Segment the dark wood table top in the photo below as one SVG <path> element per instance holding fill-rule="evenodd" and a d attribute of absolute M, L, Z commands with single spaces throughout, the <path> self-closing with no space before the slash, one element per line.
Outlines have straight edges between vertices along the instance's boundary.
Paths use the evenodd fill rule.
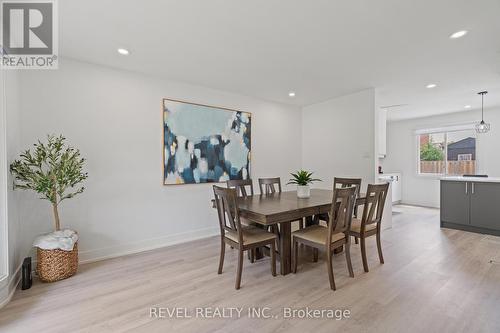
<path fill-rule="evenodd" d="M 311 189 L 311 196 L 308 198 L 297 198 L 296 191 L 290 191 L 265 195 L 256 195 L 239 199 L 239 207 L 241 216 L 264 225 L 269 225 L 284 222 L 290 222 L 301 218 L 318 214 L 327 213 L 330 211 L 333 195 L 333 190 Z M 364 194 L 359 195 L 357 205 L 364 203 Z"/>

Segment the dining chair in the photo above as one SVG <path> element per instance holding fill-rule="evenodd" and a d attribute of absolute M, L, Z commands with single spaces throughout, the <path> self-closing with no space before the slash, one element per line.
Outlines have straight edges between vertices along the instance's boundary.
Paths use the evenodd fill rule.
<path fill-rule="evenodd" d="M 243 180 L 228 180 L 226 183 L 228 188 L 232 188 L 236 189 L 238 197 L 242 197 L 253 196 L 254 192 L 253 183 L 251 179 L 247 179 Z"/>
<path fill-rule="evenodd" d="M 357 218 L 353 218 L 349 234 L 360 240 L 363 267 L 365 272 L 369 271 L 368 267 L 365 242 L 366 238 L 375 235 L 376 239 L 380 263 L 383 264 L 384 262 L 381 245 L 381 224 L 385 202 L 389 186 L 389 182 L 384 184 L 369 184 L 367 188 L 366 197 L 366 201 L 364 205 L 361 219 Z"/>
<path fill-rule="evenodd" d="M 361 183 L 362 179 L 360 178 L 343 178 L 335 177 L 334 180 L 334 189 L 341 188 L 351 187 L 355 187 L 356 189 L 356 198 L 358 197 L 360 193 Z M 318 215 L 318 219 L 326 222 L 330 221 L 329 220 L 328 212 L 324 214 L 320 214 Z M 357 206 L 358 205 L 354 204 L 354 217 L 357 217 Z"/>
<path fill-rule="evenodd" d="M 227 188 L 235 188 L 237 195 L 237 197 L 244 197 L 253 196 L 254 194 L 253 181 L 250 179 L 246 179 L 242 180 L 230 180 L 226 181 Z M 243 226 L 250 226 L 261 227 L 258 224 L 242 217 L 240 217 L 240 220 Z M 248 251 L 248 259 L 253 263 L 255 262 L 256 254 L 256 249 Z"/>
<path fill-rule="evenodd" d="M 362 179 L 360 178 L 345 178 L 335 177 L 334 180 L 334 188 L 342 188 L 355 186 L 356 188 L 356 198 L 359 196 L 360 192 Z M 355 202 L 354 207 L 354 217 L 357 217 L 358 213 L 358 204 L 357 206 Z M 355 237 L 355 243 L 358 244 L 358 238 Z"/>
<path fill-rule="evenodd" d="M 238 262 L 235 289 L 240 289 L 243 264 L 243 257 L 244 251 L 251 250 L 258 247 L 269 245 L 271 249 L 271 274 L 276 277 L 276 256 L 275 249 L 276 235 L 265 230 L 253 227 L 242 228 L 239 210 L 237 203 L 237 197 L 236 190 L 221 187 L 214 185 L 213 187 L 215 203 L 218 213 L 221 241 L 221 247 L 219 263 L 218 274 L 222 274 L 226 244 L 238 249 Z"/>
<path fill-rule="evenodd" d="M 282 192 L 281 182 L 279 177 L 274 177 L 276 178 L 260 178 L 258 179 L 259 187 L 261 195 L 267 195 L 272 194 L 277 192 L 280 193 Z"/>
<path fill-rule="evenodd" d="M 329 216 L 330 220 L 327 226 L 317 225 L 310 226 L 292 233 L 293 255 L 293 273 L 297 272 L 298 253 L 299 243 L 309 246 L 315 249 L 324 249 L 326 252 L 327 260 L 326 260 L 331 290 L 336 290 L 332 264 L 332 254 L 335 248 L 345 245 L 345 254 L 350 277 L 354 277 L 350 254 L 350 241 L 349 232 L 353 214 L 353 210 L 356 198 L 355 194 L 356 190 L 354 186 L 348 188 L 334 189 L 334 193 Z"/>
<path fill-rule="evenodd" d="M 268 195 L 276 193 L 280 193 L 282 192 L 281 181 L 279 177 L 276 177 L 272 178 L 258 178 L 259 188 L 261 195 Z M 302 229 L 304 225 L 303 219 L 301 219 L 296 221 L 300 222 L 299 223 L 299 229 Z M 278 228 L 276 224 L 274 227 L 277 232 Z"/>
<path fill-rule="evenodd" d="M 263 195 L 271 195 L 275 193 L 281 193 L 282 191 L 281 182 L 280 177 L 274 177 L 272 178 L 260 178 L 258 179 L 260 194 Z M 275 224 L 270 226 L 270 230 L 277 236 L 277 248 L 279 248 L 279 236 L 280 238 L 279 228 L 277 224 Z"/>
<path fill-rule="evenodd" d="M 356 187 L 356 198 L 359 196 L 360 192 L 362 179 L 360 178 L 345 178 L 335 177 L 334 180 L 334 188 Z M 357 206 L 358 205 L 354 204 L 354 217 L 357 217 Z"/>
<path fill-rule="evenodd" d="M 247 179 L 245 180 L 230 180 L 226 181 L 227 188 L 232 188 L 236 190 L 236 193 L 237 197 L 244 197 L 253 196 L 254 194 L 253 183 L 251 179 Z M 242 224 L 247 225 L 255 225 L 255 223 L 244 218 L 240 218 Z"/>
<path fill-rule="evenodd" d="M 334 177 L 334 189 L 339 188 L 356 187 L 356 198 L 360 195 L 361 184 L 362 178 L 346 178 Z M 324 221 L 328 224 L 329 218 L 328 212 L 323 214 L 319 214 L 315 219 L 319 222 L 319 220 Z M 353 213 L 354 217 L 357 217 L 358 207 L 355 201 L 354 206 L 354 211 Z M 314 250 L 314 256 L 317 260 L 317 250 Z M 358 244 L 358 239 L 359 238 L 355 237 L 355 243 Z"/>

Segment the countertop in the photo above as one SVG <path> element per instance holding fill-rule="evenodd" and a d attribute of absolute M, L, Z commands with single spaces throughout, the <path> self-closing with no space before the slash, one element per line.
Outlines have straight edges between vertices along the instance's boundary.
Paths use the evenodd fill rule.
<path fill-rule="evenodd" d="M 446 177 L 442 177 L 441 180 L 450 181 L 459 181 L 478 182 L 489 182 L 500 183 L 500 177 L 473 177 L 453 176 L 448 176 Z"/>
<path fill-rule="evenodd" d="M 380 177 L 383 176 L 401 176 L 401 172 L 385 172 L 377 175 Z"/>

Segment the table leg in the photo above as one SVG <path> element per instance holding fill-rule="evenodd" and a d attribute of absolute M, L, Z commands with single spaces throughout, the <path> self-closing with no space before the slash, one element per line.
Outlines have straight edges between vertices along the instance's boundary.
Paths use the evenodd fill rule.
<path fill-rule="evenodd" d="M 281 275 L 288 275 L 291 271 L 291 222 L 284 222 L 280 224 L 280 271 Z"/>

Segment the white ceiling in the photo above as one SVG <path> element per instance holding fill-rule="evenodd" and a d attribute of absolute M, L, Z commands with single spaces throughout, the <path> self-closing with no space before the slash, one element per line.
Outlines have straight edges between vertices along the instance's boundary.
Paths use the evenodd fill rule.
<path fill-rule="evenodd" d="M 409 104 L 390 109 L 389 118 L 394 120 L 463 110 L 464 105 L 480 106 L 479 90 L 489 89 L 485 105 L 489 107 L 500 105 L 500 0 L 385 0 L 381 1 L 351 0 L 210 0 L 145 1 L 131 0 L 59 0 L 61 48 L 62 56 L 224 90 L 274 101 L 303 106 L 371 87 L 377 88 L 380 105 Z M 451 33 L 463 29 L 470 31 L 464 38 L 453 40 L 448 38 Z M 130 50 L 130 56 L 121 56 L 115 51 L 120 46 Z M 437 89 L 425 89 L 427 83 L 438 83 Z M 290 90 L 296 91 L 296 98 L 287 97 Z"/>

